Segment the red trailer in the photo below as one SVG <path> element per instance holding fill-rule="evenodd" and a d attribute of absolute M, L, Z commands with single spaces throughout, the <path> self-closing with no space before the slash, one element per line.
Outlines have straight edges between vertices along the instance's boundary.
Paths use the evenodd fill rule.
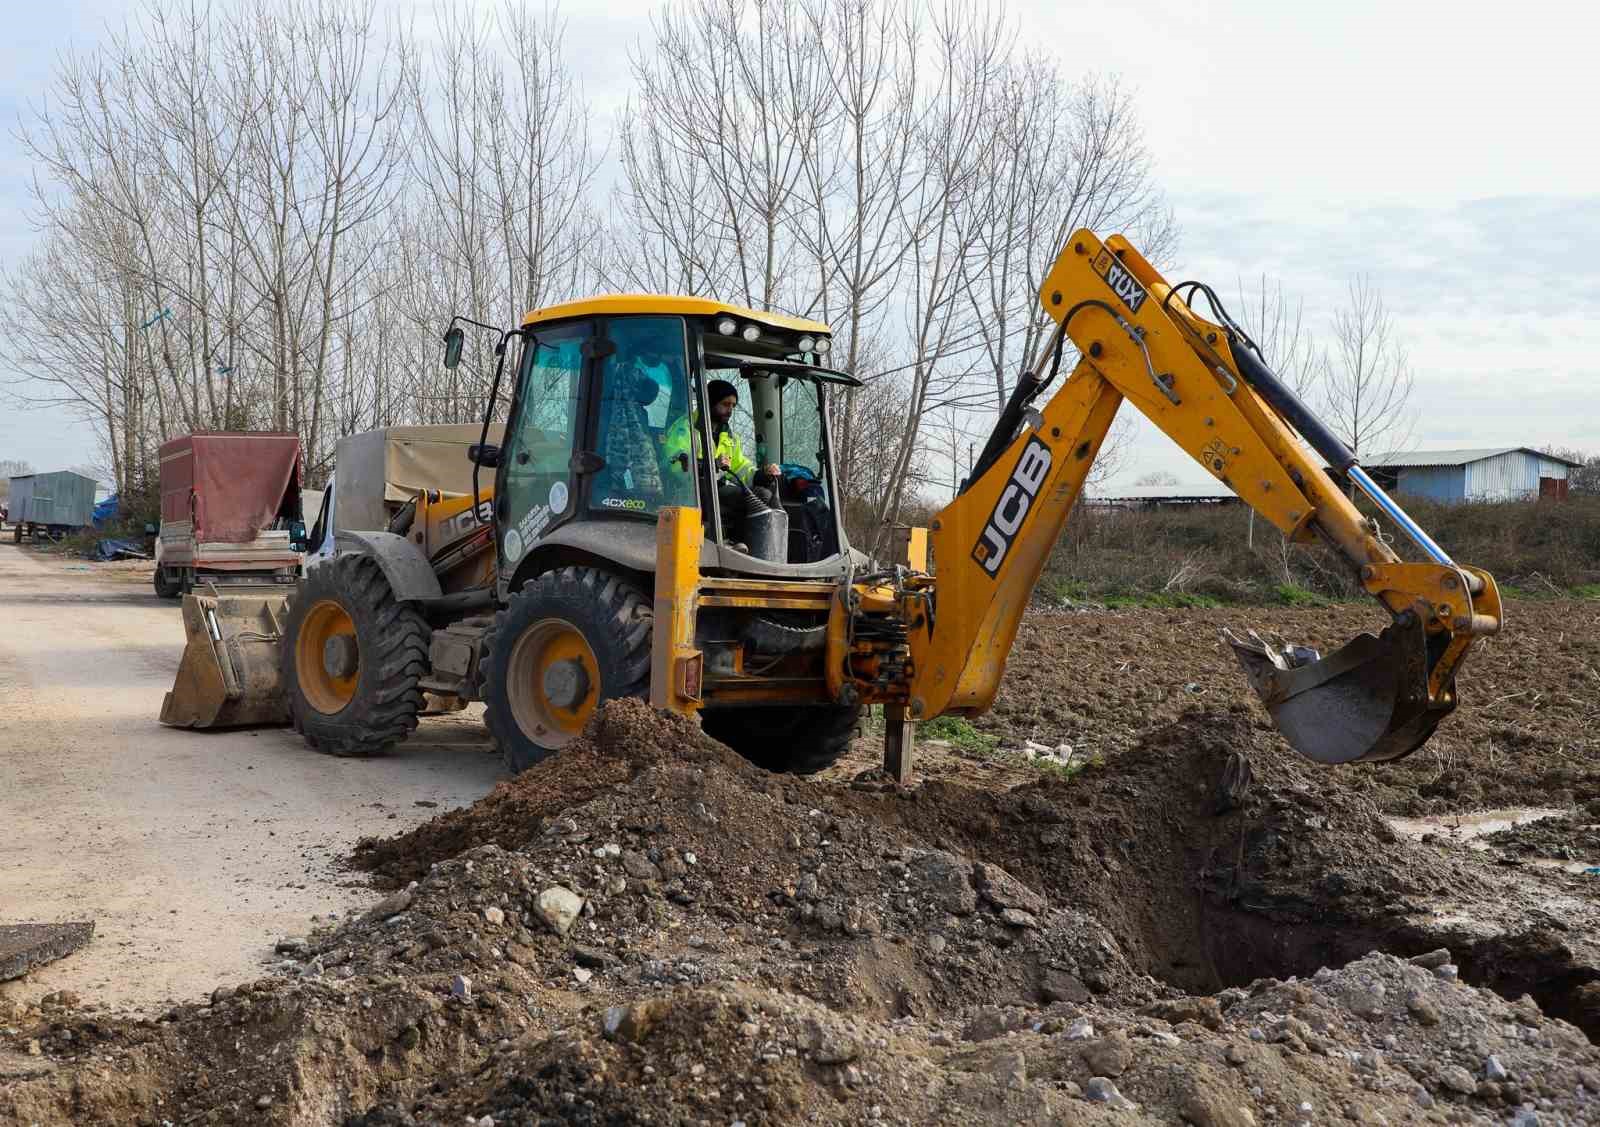
<path fill-rule="evenodd" d="M 301 558 L 293 543 L 295 525 L 301 525 L 301 449 L 296 434 L 207 431 L 172 439 L 160 447 L 161 524 L 156 553 L 155 589 L 162 597 L 175 597 L 201 582 L 294 580 Z"/>

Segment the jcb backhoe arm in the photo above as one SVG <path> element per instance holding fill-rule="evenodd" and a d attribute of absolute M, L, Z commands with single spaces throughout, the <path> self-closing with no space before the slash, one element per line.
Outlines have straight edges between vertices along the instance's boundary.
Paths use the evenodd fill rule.
<path fill-rule="evenodd" d="M 914 717 L 983 712 L 992 701 L 1030 594 L 1124 398 L 1288 537 L 1303 542 L 1320 536 L 1348 561 L 1364 588 L 1388 609 L 1394 620 L 1379 636 L 1364 634 L 1324 659 L 1304 646 L 1274 651 L 1257 638 L 1229 639 L 1252 684 L 1292 747 L 1320 763 L 1398 759 L 1419 747 L 1455 705 L 1455 674 L 1475 638 L 1499 630 L 1502 609 L 1493 579 L 1481 570 L 1456 564 L 1368 476 L 1348 450 L 1277 377 L 1209 290 L 1197 282 L 1172 287 L 1121 235 L 1105 240 L 1079 229 L 1054 263 L 1039 296 L 1058 329 L 1032 371 L 1023 375 L 965 489 L 931 524 L 936 575 L 917 596 L 932 608 L 910 632 L 909 710 Z M 1344 493 L 1332 473 L 1349 479 L 1419 546 L 1430 562 L 1404 564 Z M 1067 337 L 1081 358 L 1042 408 L 1034 408 L 1058 372 Z M 1188 302 L 1197 292 L 1206 294 L 1217 323 L 1199 316 Z"/>

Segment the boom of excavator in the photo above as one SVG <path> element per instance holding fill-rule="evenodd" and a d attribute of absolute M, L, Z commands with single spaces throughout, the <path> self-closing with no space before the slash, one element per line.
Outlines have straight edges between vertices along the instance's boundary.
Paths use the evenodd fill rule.
<path fill-rule="evenodd" d="M 1272 647 L 1254 635 L 1227 640 L 1278 727 L 1296 751 L 1325 764 L 1391 760 L 1417 749 L 1455 705 L 1455 675 L 1475 639 L 1498 631 L 1503 613 L 1493 578 L 1481 570 L 1455 563 L 1361 470 L 1355 458 L 1271 372 L 1249 339 L 1202 284 L 1171 285 L 1120 235 L 1104 241 L 1081 229 L 1070 239 L 1043 283 L 1039 299 L 1058 327 L 1045 352 L 1020 383 L 964 490 L 932 520 L 926 543 L 934 564 L 912 557 L 890 571 L 841 584 L 831 608 L 824 668 L 828 697 L 839 702 L 880 702 L 917 720 L 982 713 L 991 705 L 1033 589 L 1122 403 L 1129 402 L 1287 537 L 1300 543 L 1319 538 L 1335 549 L 1394 620 L 1380 635 L 1363 634 L 1327 657 L 1301 646 Z M 691 567 L 663 567 L 657 576 L 657 704 L 690 709 L 698 702 L 682 691 L 684 662 L 693 662 L 692 600 L 700 580 Z M 1425 563 L 1403 563 L 1342 489 L 1335 473 L 1361 488 L 1428 557 Z M 681 559 L 695 548 L 690 512 L 663 524 L 660 554 Z M 1080 358 L 1042 405 L 1070 340 Z M 1207 294 L 1219 321 L 1202 318 L 1184 298 Z"/>

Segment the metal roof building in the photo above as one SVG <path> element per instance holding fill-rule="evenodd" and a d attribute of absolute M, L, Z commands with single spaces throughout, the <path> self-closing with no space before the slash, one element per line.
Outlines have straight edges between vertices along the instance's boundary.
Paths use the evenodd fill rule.
<path fill-rule="evenodd" d="M 35 524 L 65 528 L 91 526 L 96 480 L 69 470 L 12 476 L 10 480 L 9 499 L 10 520 L 15 524 Z"/>
<path fill-rule="evenodd" d="M 1085 498 L 1086 505 L 1104 508 L 1141 508 L 1201 506 L 1239 503 L 1239 499 L 1233 491 L 1218 481 L 1207 484 L 1162 484 L 1104 488 Z"/>
<path fill-rule="evenodd" d="M 1442 502 L 1519 500 L 1537 497 L 1565 498 L 1570 467 L 1580 464 L 1528 447 L 1500 447 L 1425 451 L 1402 451 L 1361 457 L 1361 463 L 1381 485 L 1397 493 L 1425 497 Z"/>

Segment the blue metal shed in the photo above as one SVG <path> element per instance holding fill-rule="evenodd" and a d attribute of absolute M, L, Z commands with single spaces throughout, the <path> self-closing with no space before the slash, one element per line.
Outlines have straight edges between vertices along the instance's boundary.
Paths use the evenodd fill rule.
<path fill-rule="evenodd" d="M 95 480 L 71 470 L 13 476 L 10 480 L 9 505 L 11 521 L 18 526 L 37 525 L 58 528 L 84 527 L 91 525 L 96 487 Z"/>
<path fill-rule="evenodd" d="M 1362 464 L 1382 482 L 1386 478 L 1396 492 L 1445 502 L 1517 500 L 1542 496 L 1565 497 L 1569 470 L 1578 463 L 1528 447 L 1393 452 L 1362 459 Z"/>

